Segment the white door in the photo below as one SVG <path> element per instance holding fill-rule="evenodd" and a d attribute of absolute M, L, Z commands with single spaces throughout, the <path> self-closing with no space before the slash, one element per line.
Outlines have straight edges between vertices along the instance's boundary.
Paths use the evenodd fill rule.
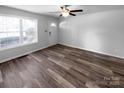
<path fill-rule="evenodd" d="M 57 23 L 53 22 L 54 23 L 49 23 L 48 30 L 48 34 L 49 44 L 47 45 L 51 46 L 57 44 Z"/>

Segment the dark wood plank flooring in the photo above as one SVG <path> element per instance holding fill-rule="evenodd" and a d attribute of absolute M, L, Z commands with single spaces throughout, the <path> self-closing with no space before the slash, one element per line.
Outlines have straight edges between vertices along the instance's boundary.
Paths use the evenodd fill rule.
<path fill-rule="evenodd" d="M 76 88 L 95 87 L 124 87 L 124 60 L 122 59 L 117 58 L 104 55 L 96 53 L 78 49 L 65 46 L 61 45 L 56 45 L 51 47 L 50 47 L 33 53 L 26 56 L 25 56 L 3 63 L 0 64 L 0 87 L 3 88 L 54 88 L 73 88 L 78 87 Z"/>

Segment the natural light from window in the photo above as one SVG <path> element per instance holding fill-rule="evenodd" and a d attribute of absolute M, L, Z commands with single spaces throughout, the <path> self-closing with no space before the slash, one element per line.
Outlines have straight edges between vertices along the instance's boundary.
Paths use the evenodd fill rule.
<path fill-rule="evenodd" d="M 34 43 L 38 41 L 37 32 L 37 20 L 35 19 L 31 19 L 18 17 L 8 16 L 0 16 L 0 49 L 14 47 L 22 45 Z"/>

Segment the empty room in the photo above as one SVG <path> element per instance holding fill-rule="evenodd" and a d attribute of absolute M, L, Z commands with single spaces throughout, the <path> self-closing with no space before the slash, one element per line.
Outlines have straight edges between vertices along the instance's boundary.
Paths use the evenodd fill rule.
<path fill-rule="evenodd" d="M 124 5 L 0 5 L 0 87 L 3 88 L 123 88 L 124 86 L 124 24 Z"/>

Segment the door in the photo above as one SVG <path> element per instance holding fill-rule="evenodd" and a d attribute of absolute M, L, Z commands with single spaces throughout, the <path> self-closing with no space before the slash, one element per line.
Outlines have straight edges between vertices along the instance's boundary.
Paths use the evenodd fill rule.
<path fill-rule="evenodd" d="M 51 46 L 57 44 L 57 23 L 53 22 L 51 23 L 49 23 L 48 30 L 48 36 L 49 44 L 47 45 Z"/>

